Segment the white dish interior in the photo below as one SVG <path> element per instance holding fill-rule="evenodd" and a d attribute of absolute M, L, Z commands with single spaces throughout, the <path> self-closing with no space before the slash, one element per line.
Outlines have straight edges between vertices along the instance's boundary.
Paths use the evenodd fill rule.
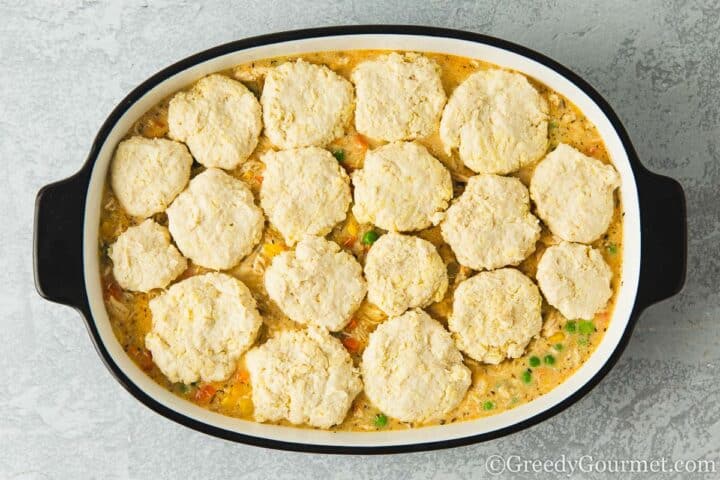
<path fill-rule="evenodd" d="M 200 63 L 168 78 L 147 92 L 125 112 L 112 129 L 101 148 L 91 176 L 87 197 L 84 224 L 84 274 L 91 312 L 101 339 L 115 363 L 136 386 L 162 405 L 192 419 L 226 430 L 267 439 L 305 444 L 348 447 L 393 446 L 443 441 L 492 432 L 522 422 L 551 408 L 575 393 L 594 377 L 610 357 L 623 336 L 633 308 L 639 278 L 641 245 L 638 194 L 632 170 L 621 140 L 610 121 L 592 99 L 568 79 L 546 66 L 524 56 L 496 47 L 463 40 L 439 37 L 393 34 L 359 34 L 295 40 L 256 47 L 227 54 Z M 622 283 L 613 317 L 599 347 L 579 369 L 562 384 L 547 394 L 511 410 L 492 416 L 471 421 L 408 430 L 366 433 L 352 432 L 333 432 L 268 425 L 227 417 L 199 407 L 174 395 L 157 384 L 130 360 L 115 337 L 103 302 L 97 245 L 102 192 L 107 172 L 115 146 L 132 124 L 146 111 L 168 95 L 208 74 L 243 63 L 264 58 L 320 51 L 353 50 L 359 49 L 383 49 L 437 52 L 475 58 L 519 71 L 535 78 L 567 97 L 595 124 L 622 179 L 621 191 L 625 210 Z"/>

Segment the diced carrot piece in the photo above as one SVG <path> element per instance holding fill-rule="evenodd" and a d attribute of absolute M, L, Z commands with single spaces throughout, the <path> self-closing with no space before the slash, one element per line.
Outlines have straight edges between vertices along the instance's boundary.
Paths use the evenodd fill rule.
<path fill-rule="evenodd" d="M 610 313 L 607 311 L 603 311 L 597 314 L 596 315 L 596 326 L 601 327 L 603 327 L 607 325 L 610 317 Z"/>
<path fill-rule="evenodd" d="M 140 348 L 132 344 L 128 349 L 128 353 L 144 371 L 149 371 L 153 368 L 153 364 L 152 355 L 150 351 Z"/>
<path fill-rule="evenodd" d="M 208 403 L 213 397 L 217 391 L 215 387 L 209 384 L 205 384 L 198 389 L 195 394 L 195 400 L 199 403 Z"/>
<path fill-rule="evenodd" d="M 354 330 L 357 326 L 357 322 L 355 318 L 353 317 L 347 325 L 345 329 L 349 331 L 350 331 Z"/>
<path fill-rule="evenodd" d="M 363 135 L 359 134 L 354 135 L 354 140 L 361 148 L 366 149 L 368 148 L 368 142 Z"/>
<path fill-rule="evenodd" d="M 347 337 L 342 340 L 343 345 L 347 348 L 346 349 L 352 353 L 356 353 L 359 350 L 360 346 L 360 342 L 356 339 L 352 337 Z"/>
<path fill-rule="evenodd" d="M 354 245 L 357 240 L 357 237 L 349 237 L 343 241 L 342 246 L 348 248 Z"/>
<path fill-rule="evenodd" d="M 241 369 L 237 371 L 236 377 L 238 381 L 245 384 L 249 383 L 250 379 L 250 376 L 248 371 L 244 369 Z"/>

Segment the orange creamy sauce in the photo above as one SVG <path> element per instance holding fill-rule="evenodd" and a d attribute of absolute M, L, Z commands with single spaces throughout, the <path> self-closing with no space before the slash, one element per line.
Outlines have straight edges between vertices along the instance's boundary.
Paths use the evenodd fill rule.
<path fill-rule="evenodd" d="M 550 391 L 568 378 L 594 351 L 607 329 L 621 284 L 622 222 L 623 211 L 620 195 L 616 192 L 614 217 L 606 235 L 593 244 L 603 255 L 613 271 L 613 295 L 605 310 L 597 314 L 592 323 L 568 321 L 547 303 L 543 303 L 543 328 L 540 336 L 529 344 L 523 357 L 488 366 L 465 357 L 465 362 L 472 371 L 473 382 L 464 400 L 456 408 L 434 424 L 446 424 L 496 414 L 532 400 Z M 113 279 L 111 262 L 106 253 L 107 249 L 124 230 L 140 221 L 123 212 L 107 182 L 104 194 L 100 228 L 99 249 L 105 301 L 115 335 L 132 360 L 159 384 L 182 398 L 221 414 L 252 420 L 253 409 L 250 379 L 242 358 L 235 373 L 227 381 L 187 385 L 171 383 L 154 364 L 150 352 L 145 349 L 144 338 L 152 326 L 148 301 L 162 292 L 158 289 L 147 294 L 123 291 Z M 287 248 L 278 232 L 267 224 L 263 239 L 255 250 L 238 265 L 227 272 L 245 282 L 253 293 L 265 322 L 256 344 L 260 344 L 281 330 L 301 328 L 283 314 L 268 298 L 263 285 L 263 272 L 273 257 Z M 569 144 L 590 156 L 611 163 L 598 131 L 570 101 L 533 79 L 528 79 L 548 101 L 550 151 L 560 142 Z M 269 59 L 238 66 L 223 73 L 242 82 L 259 97 L 265 71 L 275 65 L 299 57 L 311 62 L 325 64 L 347 79 L 357 63 L 387 52 L 375 51 L 343 51 L 317 53 Z M 436 226 L 416 234 L 435 244 L 448 269 L 450 287 L 444 299 L 426 309 L 430 315 L 445 325 L 452 306 L 453 292 L 458 283 L 474 273 L 458 264 L 449 246 L 444 243 Z M 369 335 L 386 317 L 378 308 L 365 301 L 344 330 L 336 334 L 358 364 Z M 368 431 L 383 429 L 406 429 L 420 425 L 388 419 L 386 426 L 376 426 L 374 419 L 379 412 L 362 392 L 354 402 L 344 422 L 333 430 Z M 441 65 L 443 84 L 448 95 L 469 75 L 477 70 L 497 67 L 477 60 L 441 54 L 424 53 Z M 358 223 L 349 211 L 348 218 L 327 235 L 363 263 L 368 249 L 360 240 L 372 226 Z M 351 125 L 346 136 L 333 142 L 327 149 L 345 152 L 342 164 L 349 173 L 362 167 L 365 152 L 381 144 L 359 136 Z M 456 154 L 446 156 L 437 133 L 420 140 L 452 173 L 456 196 L 462 193 L 466 179 L 474 173 L 463 166 Z M 272 147 L 264 135 L 249 160 L 229 173 L 247 182 L 258 200 L 264 166 L 258 157 Z M 167 99 L 145 114 L 127 134 L 163 138 L 167 133 Z M 558 242 L 545 227 L 535 252 L 517 268 L 534 279 L 537 263 L 546 247 Z M 189 263 L 188 269 L 176 281 L 210 270 Z M 513 174 L 528 186 L 534 165 Z M 165 213 L 152 218 L 167 226 Z M 192 172 L 193 176 L 205 169 L 195 162 Z"/>

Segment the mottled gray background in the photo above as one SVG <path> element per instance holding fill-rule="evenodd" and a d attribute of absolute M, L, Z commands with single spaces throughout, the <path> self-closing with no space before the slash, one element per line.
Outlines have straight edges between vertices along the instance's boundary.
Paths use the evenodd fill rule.
<path fill-rule="evenodd" d="M 388 3 L 366 0 L 323 3 L 304 0 L 239 2 L 231 8 L 218 1 L 101 2 L 73 0 L 12 2 L 0 0 L 0 160 L 2 167 L 0 250 L 0 478 L 182 478 L 188 476 L 239 478 L 360 478 L 386 476 L 409 478 L 481 478 L 488 455 L 513 453 L 528 458 L 577 458 L 587 453 L 599 458 L 708 458 L 720 463 L 720 273 L 720 7 L 716 1 L 488 2 L 399 1 Z M 71 174 L 82 164 L 96 131 L 116 103 L 140 81 L 167 65 L 197 51 L 246 36 L 309 26 L 384 22 L 444 26 L 492 34 L 531 47 L 554 58 L 582 75 L 608 99 L 627 127 L 643 162 L 654 170 L 678 178 L 687 191 L 689 222 L 689 272 L 684 293 L 645 312 L 618 367 L 586 398 L 553 419 L 515 435 L 476 446 L 402 456 L 364 458 L 283 453 L 229 443 L 186 429 L 154 414 L 130 397 L 102 367 L 76 312 L 41 300 L 32 286 L 31 241 L 34 193 L 43 185 Z"/>

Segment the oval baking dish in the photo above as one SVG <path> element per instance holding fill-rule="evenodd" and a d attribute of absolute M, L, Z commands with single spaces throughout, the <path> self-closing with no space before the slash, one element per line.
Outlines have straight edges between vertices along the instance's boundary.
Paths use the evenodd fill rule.
<path fill-rule="evenodd" d="M 44 298 L 76 308 L 82 314 L 99 355 L 116 379 L 136 398 L 151 409 L 190 428 L 233 441 L 274 448 L 325 453 L 387 453 L 437 449 L 478 442 L 505 435 L 537 423 L 568 407 L 595 386 L 611 369 L 626 346 L 638 316 L 648 306 L 679 292 L 684 282 L 686 266 L 686 219 L 684 194 L 677 181 L 651 173 L 642 166 L 620 121 L 602 97 L 588 83 L 557 63 L 533 51 L 508 42 L 478 34 L 425 27 L 395 26 L 361 26 L 321 28 L 274 34 L 237 41 L 202 52 L 166 68 L 137 87 L 112 112 L 100 130 L 82 169 L 72 177 L 44 187 L 37 195 L 34 236 L 35 287 Z M 221 415 L 187 402 L 158 385 L 131 361 L 116 338 L 103 300 L 97 247 L 103 190 L 115 147 L 131 126 L 148 110 L 169 95 L 207 75 L 256 60 L 311 52 L 382 49 L 430 52 L 474 58 L 531 76 L 572 101 L 597 128 L 622 181 L 623 217 L 622 280 L 612 318 L 602 340 L 586 362 L 563 383 L 546 394 L 510 410 L 479 419 L 415 429 L 374 432 L 323 431 L 257 423 Z"/>

